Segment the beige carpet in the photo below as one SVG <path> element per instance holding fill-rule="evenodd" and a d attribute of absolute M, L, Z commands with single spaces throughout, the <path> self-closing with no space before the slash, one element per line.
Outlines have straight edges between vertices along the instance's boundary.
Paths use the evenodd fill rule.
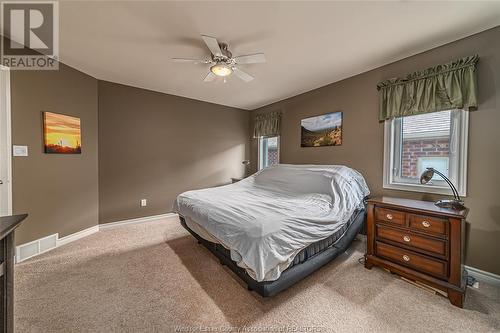
<path fill-rule="evenodd" d="M 274 297 L 265 299 L 248 290 L 229 269 L 220 265 L 214 256 L 199 244 L 181 227 L 176 219 L 172 218 L 139 225 L 131 225 L 100 232 L 17 265 L 16 278 L 16 332 L 156 332 L 187 331 L 196 332 L 209 330 L 223 332 L 365 332 L 438 331 L 485 332 L 500 331 L 500 289 L 482 284 L 480 289 L 468 289 L 464 310 L 454 307 L 444 298 L 415 287 L 380 269 L 365 270 L 357 261 L 364 251 L 363 241 L 355 241 L 349 252 L 289 289 Z"/>

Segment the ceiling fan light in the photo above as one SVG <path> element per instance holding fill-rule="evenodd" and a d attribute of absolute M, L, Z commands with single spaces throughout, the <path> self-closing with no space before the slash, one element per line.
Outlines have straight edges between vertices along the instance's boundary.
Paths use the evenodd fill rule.
<path fill-rule="evenodd" d="M 229 76 L 233 71 L 231 68 L 231 67 L 224 63 L 218 63 L 213 66 L 210 69 L 212 73 L 218 76 L 223 77 Z"/>

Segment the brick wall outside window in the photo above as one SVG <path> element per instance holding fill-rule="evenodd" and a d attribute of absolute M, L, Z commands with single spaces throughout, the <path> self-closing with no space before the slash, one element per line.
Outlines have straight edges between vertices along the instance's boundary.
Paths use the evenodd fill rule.
<path fill-rule="evenodd" d="M 415 178 L 419 177 L 417 168 L 418 166 L 418 157 L 449 157 L 449 138 L 430 138 L 428 139 L 403 139 L 402 158 L 402 176 L 405 177 Z"/>
<path fill-rule="evenodd" d="M 279 164 L 278 155 L 278 150 L 276 149 L 268 149 L 268 166 Z"/>

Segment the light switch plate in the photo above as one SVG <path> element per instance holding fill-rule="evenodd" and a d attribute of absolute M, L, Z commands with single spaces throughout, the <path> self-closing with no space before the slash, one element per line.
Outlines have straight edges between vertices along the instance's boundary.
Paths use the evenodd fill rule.
<path fill-rule="evenodd" d="M 13 156 L 28 156 L 28 146 L 13 145 Z"/>

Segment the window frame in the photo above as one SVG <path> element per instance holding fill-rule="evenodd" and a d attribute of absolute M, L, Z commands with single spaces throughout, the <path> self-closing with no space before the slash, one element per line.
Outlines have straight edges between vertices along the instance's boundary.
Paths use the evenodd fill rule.
<path fill-rule="evenodd" d="M 275 137 L 277 138 L 278 156 L 278 163 L 280 163 L 280 152 L 281 148 L 280 143 L 280 136 L 273 136 L 271 137 L 259 137 L 258 140 L 258 169 L 259 171 L 263 169 L 262 153 L 263 145 L 264 140 L 267 139 Z"/>
<path fill-rule="evenodd" d="M 396 140 L 402 143 L 396 132 L 398 128 L 396 122 L 401 120 L 394 118 L 384 122 L 384 144 L 383 167 L 383 188 L 388 189 L 449 195 L 453 195 L 452 191 L 444 181 L 434 181 L 434 184 L 426 184 L 398 182 L 393 173 L 395 162 L 395 148 Z M 451 110 L 459 112 L 453 113 L 450 146 L 454 141 L 457 146 L 456 155 L 454 163 L 450 160 L 450 169 L 457 175 L 450 178 L 455 186 L 456 186 L 460 196 L 466 197 L 467 191 L 467 176 L 468 144 L 469 112 L 464 110 Z M 451 137 L 457 135 L 455 141 Z"/>

